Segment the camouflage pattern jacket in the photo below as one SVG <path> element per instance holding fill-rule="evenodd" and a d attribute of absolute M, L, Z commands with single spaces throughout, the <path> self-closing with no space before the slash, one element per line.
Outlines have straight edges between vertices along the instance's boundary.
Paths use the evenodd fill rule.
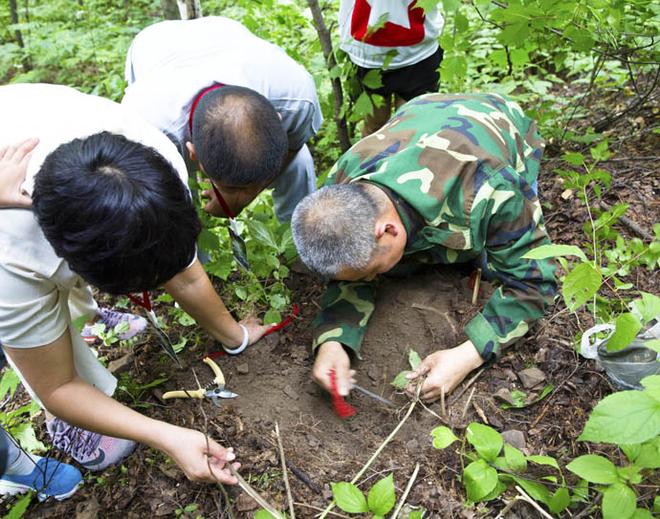
<path fill-rule="evenodd" d="M 402 262 L 448 264 L 470 261 L 482 269 L 485 278 L 499 286 L 484 307 L 465 327 L 465 333 L 485 360 L 493 359 L 502 348 L 522 337 L 534 321 L 541 317 L 556 293 L 555 264 L 552 260 L 527 260 L 520 257 L 535 247 L 549 243 L 537 194 L 537 179 L 544 145 L 533 121 L 526 117 L 519 106 L 506 97 L 494 94 L 456 95 L 428 94 L 405 103 L 382 129 L 358 142 L 335 164 L 324 184 L 370 182 L 383 189 L 394 203 L 406 229 L 408 238 Z M 314 348 L 328 341 L 338 341 L 359 354 L 367 323 L 374 309 L 374 282 L 353 282 L 331 281 L 321 301 L 321 311 L 314 321 Z"/>

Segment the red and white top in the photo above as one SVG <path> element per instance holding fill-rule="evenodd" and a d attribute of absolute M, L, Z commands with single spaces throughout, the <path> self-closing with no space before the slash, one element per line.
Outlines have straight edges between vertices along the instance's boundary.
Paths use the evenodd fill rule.
<path fill-rule="evenodd" d="M 430 56 L 438 49 L 438 37 L 444 25 L 444 19 L 436 7 L 426 12 L 420 7 L 416 7 L 416 0 L 341 0 L 339 15 L 340 37 L 340 48 L 349 54 L 351 61 L 357 65 L 366 68 L 381 68 L 390 52 L 395 51 L 395 55 L 388 65 L 388 69 L 397 69 L 417 63 Z"/>

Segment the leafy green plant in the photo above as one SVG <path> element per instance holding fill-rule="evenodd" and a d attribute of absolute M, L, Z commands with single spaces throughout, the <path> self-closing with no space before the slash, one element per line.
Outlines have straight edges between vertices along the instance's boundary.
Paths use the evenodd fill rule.
<path fill-rule="evenodd" d="M 408 385 L 409 381 L 407 377 L 411 373 L 418 368 L 422 361 L 420 356 L 416 351 L 411 349 L 408 355 L 408 362 L 410 366 L 411 370 L 404 370 L 397 374 L 391 384 L 396 388 L 402 390 Z"/>
<path fill-rule="evenodd" d="M 135 379 L 129 372 L 122 372 L 116 389 L 125 394 L 129 397 L 131 406 L 135 408 L 147 408 L 152 407 L 150 403 L 142 401 L 142 399 L 146 391 L 152 389 L 161 385 L 168 381 L 170 377 L 159 377 L 150 382 L 142 384 L 135 380 Z"/>
<path fill-rule="evenodd" d="M 549 456 L 534 455 L 526 456 L 518 449 L 505 443 L 501 435 L 494 428 L 474 422 L 468 425 L 462 442 L 461 453 L 470 463 L 466 465 L 463 471 L 463 483 L 469 501 L 474 502 L 490 501 L 498 497 L 512 486 L 518 485 L 532 498 L 548 507 L 551 512 L 559 514 L 570 505 L 572 497 L 561 470 L 556 460 Z M 434 447 L 443 450 L 459 440 L 447 426 L 439 426 L 431 432 Z M 541 476 L 537 476 L 538 469 L 553 470 Z M 464 448 L 466 442 L 472 447 L 469 451 Z M 530 463 L 537 469 L 532 471 Z"/>
<path fill-rule="evenodd" d="M 353 514 L 370 513 L 376 518 L 384 517 L 387 513 L 391 511 L 396 502 L 396 497 L 393 476 L 390 474 L 373 485 L 368 492 L 366 497 L 360 489 L 354 484 L 347 482 L 332 483 L 331 486 L 334 499 L 338 507 L 345 512 Z"/>
<path fill-rule="evenodd" d="M 19 497 L 12 505 L 7 514 L 3 515 L 3 519 L 21 519 L 25 514 L 34 496 L 34 492 L 27 492 L 27 493 Z"/>
<path fill-rule="evenodd" d="M 130 326 L 127 321 L 122 321 L 109 330 L 104 323 L 98 322 L 93 324 L 91 328 L 91 333 L 102 341 L 102 344 L 107 347 L 111 346 L 121 340 L 119 336 L 129 330 Z"/>
<path fill-rule="evenodd" d="M 31 453 L 38 453 L 46 451 L 46 447 L 42 442 L 37 439 L 35 430 L 32 423 L 31 419 L 41 413 L 41 409 L 36 402 L 31 401 L 27 404 L 19 407 L 13 410 L 0 412 L 0 422 L 7 431 L 18 441 L 21 448 Z M 14 370 L 7 367 L 0 381 L 0 401 L 4 401 L 8 397 L 12 399 L 20 381 Z"/>
<path fill-rule="evenodd" d="M 175 509 L 175 517 L 185 519 L 191 518 L 192 519 L 205 519 L 201 514 L 194 513 L 198 510 L 199 506 L 197 503 L 192 503 L 180 508 Z"/>

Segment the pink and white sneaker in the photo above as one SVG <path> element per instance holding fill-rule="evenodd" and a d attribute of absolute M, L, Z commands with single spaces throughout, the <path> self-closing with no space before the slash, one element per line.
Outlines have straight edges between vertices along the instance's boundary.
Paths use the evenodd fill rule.
<path fill-rule="evenodd" d="M 120 439 L 91 432 L 71 425 L 58 418 L 46 422 L 47 431 L 54 446 L 63 452 L 69 455 L 87 469 L 91 471 L 100 471 L 121 461 L 132 453 L 136 446 L 136 442 L 130 440 Z"/>
<path fill-rule="evenodd" d="M 112 330 L 119 324 L 123 322 L 128 322 L 128 330 L 118 335 L 119 339 L 124 340 L 131 339 L 146 329 L 147 323 L 146 319 L 140 316 L 128 313 L 120 312 L 105 308 L 100 308 L 98 312 L 98 317 L 96 324 L 101 323 L 106 326 L 106 331 Z M 86 323 L 81 332 L 82 338 L 88 343 L 93 343 L 98 338 L 93 331 L 93 325 Z"/>

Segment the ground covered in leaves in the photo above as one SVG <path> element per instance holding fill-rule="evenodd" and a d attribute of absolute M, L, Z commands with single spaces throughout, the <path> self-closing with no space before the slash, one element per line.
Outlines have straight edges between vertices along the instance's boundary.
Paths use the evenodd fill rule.
<path fill-rule="evenodd" d="M 311 275 L 293 270 L 289 279 L 294 299 L 303 311 L 293 324 L 236 357 L 219 357 L 229 388 L 241 396 L 219 408 L 186 400 L 162 401 L 163 391 L 195 387 L 193 368 L 204 386 L 213 376 L 200 360 L 218 347 L 209 341 L 187 348 L 181 355 L 184 367 L 180 370 L 162 356 L 153 338 L 137 346 L 118 370 L 129 373 L 134 385 L 117 395 L 122 401 L 143 406 L 142 412 L 159 419 L 209 432 L 219 442 L 236 447 L 244 478 L 282 510 L 287 503 L 273 426 L 278 420 L 298 517 L 312 517 L 329 502 L 331 482 L 350 481 L 401 419 L 410 404 L 406 396 L 396 393 L 390 384 L 396 373 L 407 367 L 407 351 L 414 348 L 422 357 L 440 348 L 447 348 L 462 342 L 462 328 L 487 297 L 487 286 L 477 305 L 472 305 L 468 283 L 469 269 L 433 269 L 411 279 L 382 279 L 376 311 L 363 347 L 364 360 L 355 362 L 359 384 L 394 401 L 398 407 L 390 409 L 356 393 L 350 400 L 359 413 L 345 422 L 333 415 L 329 398 L 310 380 L 309 329 L 323 287 Z M 446 401 L 444 414 L 439 402 L 426 409 L 418 405 L 399 433 L 358 483 L 365 489 L 391 471 L 400 495 L 417 462 L 422 466 L 407 502 L 427 509 L 431 517 L 464 517 L 495 516 L 515 496 L 512 492 L 486 505 L 467 508 L 460 478 L 461 460 L 456 446 L 443 451 L 434 450 L 429 432 L 442 422 L 461 432 L 472 421 L 489 423 L 527 454 L 549 454 L 564 463 L 593 447 L 576 440 L 594 404 L 613 390 L 605 375 L 575 353 L 574 337 L 592 324 L 589 314 L 572 316 L 560 301 L 515 349 L 506 351 L 497 364 L 484 370 L 470 386 L 461 386 Z M 159 453 L 142 446 L 121 466 L 86 476 L 86 483 L 71 500 L 31 505 L 28 517 L 129 517 L 250 517 L 258 506 L 238 488 L 227 488 L 225 496 L 218 486 L 191 484 L 169 460 Z M 614 122 L 609 130 L 612 158 L 600 165 L 613 175 L 612 187 L 602 198 L 607 204 L 630 203 L 628 218 L 650 233 L 659 216 L 658 137 L 650 128 L 658 110 L 652 107 Z M 563 187 L 554 171 L 562 162 L 551 142 L 539 182 L 548 231 L 554 241 L 581 245 L 585 242 L 582 226 L 587 216 L 584 205 Z M 630 275 L 637 289 L 659 294 L 658 274 L 639 268 Z M 503 409 L 501 405 L 524 392 L 528 403 L 550 386 L 544 399 L 520 409 Z M 506 517 L 536 517 L 539 513 L 522 502 L 508 510 Z M 138 386 L 160 377 L 168 378 L 162 385 L 140 391 Z M 116 350 L 104 352 L 112 359 L 124 358 L 128 351 Z M 623 235 L 636 236 L 630 227 L 618 226 Z M 583 505 L 573 510 L 574 516 L 587 508 Z M 622 454 L 603 449 L 616 458 Z"/>

